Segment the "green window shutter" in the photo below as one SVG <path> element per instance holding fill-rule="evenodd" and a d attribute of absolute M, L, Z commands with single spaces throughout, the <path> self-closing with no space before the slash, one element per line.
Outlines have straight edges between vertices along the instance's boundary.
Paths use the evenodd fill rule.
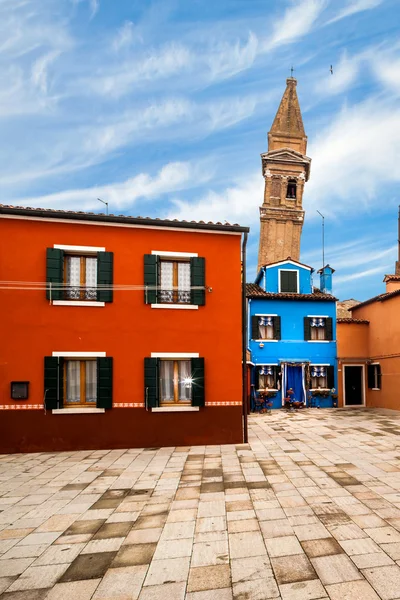
<path fill-rule="evenodd" d="M 372 389 L 374 386 L 375 381 L 374 380 L 374 366 L 372 365 L 368 365 L 367 368 L 367 374 L 368 384 L 368 388 Z"/>
<path fill-rule="evenodd" d="M 144 284 L 145 288 L 144 293 L 144 300 L 146 304 L 153 304 L 157 303 L 158 270 L 159 258 L 157 255 L 146 254 L 144 257 Z"/>
<path fill-rule="evenodd" d="M 97 255 L 97 300 L 101 302 L 113 302 L 113 252 L 98 252 Z"/>
<path fill-rule="evenodd" d="M 205 381 L 205 377 L 204 358 L 191 358 L 192 380 L 193 380 L 192 387 L 192 406 L 197 406 L 201 407 L 205 405 L 205 391 L 204 387 Z"/>
<path fill-rule="evenodd" d="M 297 284 L 297 271 L 286 271 L 282 270 L 280 273 L 280 292 L 285 293 L 283 292 L 289 293 L 287 292 L 298 293 Z"/>
<path fill-rule="evenodd" d="M 144 388 L 145 406 L 147 410 L 154 408 L 159 406 L 159 383 L 158 379 L 159 367 L 159 358 L 153 358 L 145 357 L 144 362 Z"/>
<path fill-rule="evenodd" d="M 46 298 L 50 300 L 62 300 L 64 297 L 63 293 L 64 275 L 64 250 L 53 248 L 47 248 L 46 253 Z"/>
<path fill-rule="evenodd" d="M 64 359 L 59 357 L 44 357 L 44 402 L 46 409 L 50 410 L 54 409 L 63 408 L 63 398 L 64 384 L 63 380 L 64 376 Z"/>
<path fill-rule="evenodd" d="M 276 390 L 278 386 L 279 370 L 279 366 L 275 366 L 273 367 L 274 375 L 274 387 Z"/>
<path fill-rule="evenodd" d="M 310 318 L 308 317 L 304 317 L 304 340 L 310 340 L 311 338 L 311 333 Z"/>
<path fill-rule="evenodd" d="M 257 340 L 255 339 L 260 339 L 259 326 L 259 317 L 257 316 L 252 316 L 251 319 L 251 332 L 252 330 L 251 339 Z"/>
<path fill-rule="evenodd" d="M 198 305 L 205 305 L 205 289 L 193 289 L 193 287 L 205 287 L 205 258 L 199 257 L 192 257 L 190 260 L 191 292 L 191 304 Z"/>
<path fill-rule="evenodd" d="M 273 317 L 274 335 L 274 339 L 277 340 L 281 340 L 281 317 L 279 316 L 275 316 L 277 317 Z"/>
<path fill-rule="evenodd" d="M 334 388 L 335 383 L 334 382 L 334 377 L 335 367 L 333 366 L 328 366 L 327 369 L 327 387 L 331 389 Z"/>
<path fill-rule="evenodd" d="M 112 404 L 113 372 L 113 361 L 112 357 L 101 357 L 97 359 L 97 407 L 107 409 L 112 408 Z"/>
<path fill-rule="evenodd" d="M 333 323 L 332 318 L 326 318 L 326 340 L 333 340 Z"/>

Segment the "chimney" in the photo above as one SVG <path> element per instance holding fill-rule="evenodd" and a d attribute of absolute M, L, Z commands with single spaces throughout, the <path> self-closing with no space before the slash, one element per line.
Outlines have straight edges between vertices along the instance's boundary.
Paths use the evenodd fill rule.
<path fill-rule="evenodd" d="M 320 292 L 327 294 L 332 294 L 332 275 L 335 271 L 329 264 L 317 271 L 320 275 Z"/>

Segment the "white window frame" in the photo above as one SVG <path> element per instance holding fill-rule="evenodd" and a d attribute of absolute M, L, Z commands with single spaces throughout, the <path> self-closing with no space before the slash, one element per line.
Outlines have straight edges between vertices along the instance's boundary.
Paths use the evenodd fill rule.
<path fill-rule="evenodd" d="M 326 367 L 333 366 L 328 363 L 310 363 L 309 365 L 310 371 L 312 367 L 317 367 L 321 366 Z M 310 388 L 310 391 L 316 391 L 320 390 L 323 391 L 327 391 L 331 389 L 332 388 L 325 387 L 327 388 Z M 327 382 L 328 375 L 327 373 L 326 376 L 326 380 Z M 310 378 L 311 380 L 311 376 L 310 374 Z"/>
<path fill-rule="evenodd" d="M 157 250 L 152 250 L 150 254 L 155 255 L 165 258 L 169 258 L 173 259 L 198 257 L 198 253 L 182 252 L 171 251 Z M 155 303 L 150 305 L 152 309 L 194 310 L 198 310 L 199 306 L 190 304 L 179 304 Z"/>
<path fill-rule="evenodd" d="M 295 293 L 300 294 L 299 275 L 300 274 L 298 269 L 278 269 L 278 292 L 281 293 Z M 297 275 L 297 291 L 295 292 L 281 292 L 281 272 L 295 272 Z"/>
<path fill-rule="evenodd" d="M 266 339 L 261 338 L 260 339 L 252 340 L 253 342 L 262 343 L 266 342 L 270 343 L 271 342 L 276 343 L 281 340 L 272 339 L 264 338 Z M 261 313 L 257 313 L 253 315 L 259 317 L 275 317 L 280 316 L 277 314 L 269 314 Z"/>
<path fill-rule="evenodd" d="M 190 358 L 199 358 L 201 354 L 197 353 L 191 353 L 185 352 L 179 353 L 157 352 L 151 352 L 151 358 L 161 358 L 175 360 L 184 360 Z M 170 412 L 199 412 L 200 407 L 186 406 L 181 406 L 178 405 L 174 406 L 170 406 L 152 407 L 151 412 L 161 413 Z"/>
<path fill-rule="evenodd" d="M 79 255 L 83 254 L 92 255 L 97 255 L 98 252 L 102 252 L 106 251 L 106 247 L 80 246 L 60 244 L 54 244 L 52 248 L 64 250 L 67 254 L 74 255 Z M 106 302 L 96 301 L 84 301 L 62 300 L 54 300 L 50 303 L 55 306 L 64 306 L 87 307 L 105 307 Z"/>
<path fill-rule="evenodd" d="M 258 363 L 254 365 L 257 369 L 257 367 L 269 366 L 278 367 L 280 366 L 279 363 Z M 277 388 L 269 388 L 268 391 L 277 392 L 281 391 Z"/>
<path fill-rule="evenodd" d="M 374 369 L 374 383 L 378 382 L 377 381 L 377 371 L 378 370 Z M 377 366 L 381 367 L 380 363 L 378 362 L 369 363 L 371 364 L 369 365 L 372 366 L 377 367 Z M 369 389 L 371 389 L 371 391 L 381 391 L 381 388 L 379 387 L 374 387 Z M 381 375 L 382 377 L 382 373 L 381 371 Z"/>
<path fill-rule="evenodd" d="M 304 340 L 308 343 L 327 343 L 334 342 L 337 340 Z M 325 318 L 323 319 L 332 318 L 332 319 L 334 318 L 327 315 L 306 315 L 306 318 Z M 325 327 L 326 329 L 326 324 Z"/>

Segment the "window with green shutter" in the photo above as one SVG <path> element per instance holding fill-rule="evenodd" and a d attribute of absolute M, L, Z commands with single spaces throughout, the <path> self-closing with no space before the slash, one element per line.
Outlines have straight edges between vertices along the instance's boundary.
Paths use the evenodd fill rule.
<path fill-rule="evenodd" d="M 205 397 L 204 384 L 204 358 L 180 359 L 151 358 L 147 357 L 144 360 L 144 391 L 145 405 L 147 410 L 161 406 L 179 407 L 180 406 L 190 406 L 197 407 L 204 406 Z"/>
<path fill-rule="evenodd" d="M 282 293 L 299 293 L 298 284 L 298 275 L 299 275 L 298 271 L 288 270 L 279 270 L 280 280 L 280 284 L 279 291 Z"/>
<path fill-rule="evenodd" d="M 44 401 L 45 407 L 49 410 L 63 408 L 64 398 L 64 358 L 48 356 L 44 358 Z"/>
<path fill-rule="evenodd" d="M 46 298 L 50 300 L 60 300 L 64 299 L 64 251 L 56 248 L 47 248 L 46 253 Z"/>
<path fill-rule="evenodd" d="M 97 253 L 97 301 L 106 302 L 113 302 L 113 253 L 102 251 Z"/>
<path fill-rule="evenodd" d="M 157 255 L 147 254 L 144 257 L 144 300 L 146 304 L 153 304 L 157 303 L 158 274 L 159 257 Z"/>
<path fill-rule="evenodd" d="M 177 259 L 168 256 L 148 254 L 144 256 L 144 299 L 146 304 L 189 304 L 201 306 L 205 304 L 205 259 L 202 257 L 196 257 Z"/>
<path fill-rule="evenodd" d="M 113 394 L 113 357 L 99 357 L 97 360 L 97 401 L 97 407 L 108 409 L 112 408 Z"/>
<path fill-rule="evenodd" d="M 281 320 L 280 316 L 268 315 L 256 315 L 251 317 L 252 333 L 252 339 L 259 340 L 281 340 Z"/>

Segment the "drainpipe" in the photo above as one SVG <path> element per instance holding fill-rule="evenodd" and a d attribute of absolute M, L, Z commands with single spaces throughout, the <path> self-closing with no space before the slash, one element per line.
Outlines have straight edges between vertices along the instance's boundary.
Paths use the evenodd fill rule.
<path fill-rule="evenodd" d="M 244 443 L 248 443 L 248 430 L 247 407 L 247 363 L 246 359 L 247 339 L 247 321 L 246 298 L 246 249 L 248 234 L 245 232 L 242 239 L 242 399 L 243 421 L 243 437 Z"/>

